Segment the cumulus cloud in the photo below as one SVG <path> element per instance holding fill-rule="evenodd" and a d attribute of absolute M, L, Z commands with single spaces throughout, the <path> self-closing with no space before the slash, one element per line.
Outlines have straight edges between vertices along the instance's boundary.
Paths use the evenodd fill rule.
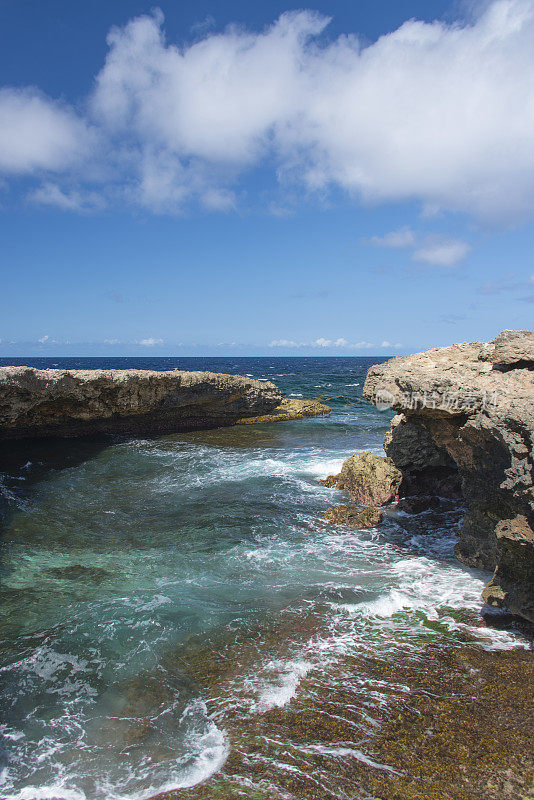
<path fill-rule="evenodd" d="M 438 239 L 428 241 L 416 250 L 413 255 L 414 260 L 433 266 L 444 267 L 451 267 L 455 266 L 466 257 L 471 248 L 466 242 L 458 239 L 449 238 L 447 239 Z"/>
<path fill-rule="evenodd" d="M 138 340 L 138 344 L 143 346 L 150 347 L 163 344 L 163 339 L 159 338 L 157 338 L 149 337 L 149 338 Z"/>
<path fill-rule="evenodd" d="M 94 143 L 94 136 L 88 125 L 69 108 L 45 96 L 34 89 L 0 88 L 0 172 L 16 174 L 30 173 L 41 170 L 66 171 L 88 155 Z"/>
<path fill-rule="evenodd" d="M 363 240 L 363 244 L 371 244 L 377 246 L 399 249 L 410 249 L 414 260 L 431 266 L 442 267 L 454 267 L 463 260 L 471 250 L 471 246 L 462 240 L 450 237 L 432 235 L 421 238 L 410 229 L 403 228 L 380 236 L 374 236 L 367 240 Z"/>
<path fill-rule="evenodd" d="M 397 230 L 389 232 L 383 236 L 374 236 L 367 240 L 363 240 L 363 243 L 367 243 L 375 246 L 399 249 L 413 247 L 416 242 L 416 236 L 410 228 L 404 227 Z"/>
<path fill-rule="evenodd" d="M 120 175 L 121 191 L 113 194 L 158 212 L 180 208 L 192 200 L 209 209 L 229 210 L 234 202 L 231 188 L 243 172 L 263 163 L 306 193 L 339 187 L 349 195 L 369 202 L 416 200 L 426 208 L 462 210 L 478 216 L 507 218 L 534 213 L 534 47 L 534 0 L 494 0 L 483 5 L 478 17 L 453 23 L 412 21 L 366 45 L 353 32 L 329 40 L 322 36 L 330 19 L 311 11 L 288 11 L 264 31 L 252 32 L 232 26 L 221 33 L 199 28 L 200 38 L 181 46 L 166 41 L 161 12 L 139 17 L 109 31 L 107 56 L 88 102 L 88 118 L 106 143 L 106 159 Z M 69 109 L 30 90 L 3 89 L 0 98 L 0 168 L 7 172 L 69 169 L 87 150 L 90 125 Z M 442 248 L 439 255 L 420 254 L 423 261 L 444 265 L 453 255 Z M 410 246 L 408 229 L 395 240 L 385 246 Z"/>

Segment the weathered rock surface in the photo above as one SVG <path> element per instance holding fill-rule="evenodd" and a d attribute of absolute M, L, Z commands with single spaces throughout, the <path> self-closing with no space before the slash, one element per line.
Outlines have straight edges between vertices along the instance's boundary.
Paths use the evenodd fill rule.
<path fill-rule="evenodd" d="M 402 479 L 402 473 L 395 465 L 392 459 L 366 452 L 352 456 L 343 463 L 341 471 L 337 476 L 328 476 L 322 483 L 326 486 L 344 489 L 348 492 L 353 500 L 362 505 L 375 506 L 383 505 L 396 499 Z"/>
<path fill-rule="evenodd" d="M 331 412 L 331 408 L 327 405 L 323 403 L 317 398 L 284 398 L 281 402 L 271 413 L 259 416 L 244 418 L 237 421 L 241 424 L 256 423 L 265 423 L 296 420 L 306 417 L 327 415 Z"/>
<path fill-rule="evenodd" d="M 282 395 L 274 384 L 244 377 L 207 372 L 129 370 L 40 370 L 28 367 L 1 367 L 0 372 L 0 439 L 59 436 L 66 437 L 105 433 L 166 433 L 234 424 L 241 417 L 267 414 L 279 405 Z"/>
<path fill-rule="evenodd" d="M 528 331 L 519 331 L 507 330 L 498 335 L 489 346 L 485 357 L 494 364 L 503 367 L 508 367 L 512 365 L 513 367 L 522 366 L 529 368 L 534 367 L 534 332 Z"/>
<path fill-rule="evenodd" d="M 370 368 L 363 391 L 364 396 L 379 407 L 389 407 L 399 412 L 385 441 L 386 453 L 403 473 L 402 492 L 408 494 L 446 494 L 453 490 L 458 477 L 467 509 L 456 550 L 457 557 L 468 565 L 496 571 L 485 596 L 488 602 L 510 609 L 534 622 L 534 495 L 533 482 L 534 460 L 534 379 L 532 355 L 533 332 L 505 331 L 492 342 L 457 344 L 391 360 Z"/>
<path fill-rule="evenodd" d="M 340 524 L 359 529 L 373 528 L 383 520 L 383 514 L 380 509 L 369 507 L 363 508 L 359 508 L 355 506 L 341 506 L 328 508 L 323 517 L 328 521 L 336 524 Z"/>

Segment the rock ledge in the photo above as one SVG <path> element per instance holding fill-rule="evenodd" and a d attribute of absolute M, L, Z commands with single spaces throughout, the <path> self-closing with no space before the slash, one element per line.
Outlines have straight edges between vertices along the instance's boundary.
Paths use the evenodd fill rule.
<path fill-rule="evenodd" d="M 106 433 L 136 434 L 140 433 L 155 434 L 231 425 L 244 416 L 252 417 L 269 413 L 279 405 L 283 395 L 273 383 L 256 381 L 245 377 L 208 372 L 125 370 L 41 370 L 23 367 L 0 367 L 0 439 L 40 437 L 68 437 Z"/>

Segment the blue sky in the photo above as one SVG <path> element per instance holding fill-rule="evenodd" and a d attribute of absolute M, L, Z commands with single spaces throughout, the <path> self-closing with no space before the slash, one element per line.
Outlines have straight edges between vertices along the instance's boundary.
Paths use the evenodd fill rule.
<path fill-rule="evenodd" d="M 534 292 L 534 1 L 524 0 L 470 3 L 392 1 L 312 3 L 303 11 L 286 3 L 160 2 L 158 11 L 141 2 L 2 0 L 0 7 L 0 226 L 1 238 L 0 355 L 390 355 L 458 341 L 491 338 L 503 328 L 532 328 Z"/>

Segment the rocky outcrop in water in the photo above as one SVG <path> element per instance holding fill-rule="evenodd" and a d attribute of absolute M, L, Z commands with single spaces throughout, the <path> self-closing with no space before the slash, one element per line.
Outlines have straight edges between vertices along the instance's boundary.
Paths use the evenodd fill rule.
<path fill-rule="evenodd" d="M 494 571 L 493 578 L 483 594 L 486 602 L 505 608 L 534 622 L 534 333 L 527 331 L 504 331 L 494 341 L 458 344 L 397 358 L 370 368 L 362 393 L 379 408 L 391 408 L 398 412 L 384 443 L 387 454 L 402 472 L 401 495 L 453 495 L 459 491 L 467 507 L 456 550 L 457 557 L 468 565 Z"/>
<path fill-rule="evenodd" d="M 396 499 L 402 479 L 402 473 L 395 465 L 391 458 L 386 458 L 367 452 L 352 456 L 343 463 L 341 471 L 338 475 L 328 477 L 320 482 L 326 486 L 346 490 L 354 501 L 364 506 L 381 506 Z"/>
<path fill-rule="evenodd" d="M 361 508 L 354 506 L 340 506 L 338 507 L 332 507 L 328 508 L 324 515 L 324 519 L 335 524 L 340 524 L 359 529 L 366 529 L 374 527 L 380 523 L 383 519 L 383 513 L 380 509 L 371 507 Z"/>
<path fill-rule="evenodd" d="M 283 395 L 273 383 L 237 376 L 206 372 L 127 370 L 40 370 L 28 367 L 1 367 L 0 372 L 0 439 L 59 436 L 66 437 L 107 433 L 165 433 L 230 425 L 245 416 L 250 417 L 268 414 L 280 404 Z"/>
<path fill-rule="evenodd" d="M 240 419 L 237 423 L 266 423 L 296 420 L 306 417 L 322 416 L 330 414 L 331 408 L 327 405 L 323 403 L 317 398 L 284 398 L 281 402 L 271 413 L 259 416 Z"/>

